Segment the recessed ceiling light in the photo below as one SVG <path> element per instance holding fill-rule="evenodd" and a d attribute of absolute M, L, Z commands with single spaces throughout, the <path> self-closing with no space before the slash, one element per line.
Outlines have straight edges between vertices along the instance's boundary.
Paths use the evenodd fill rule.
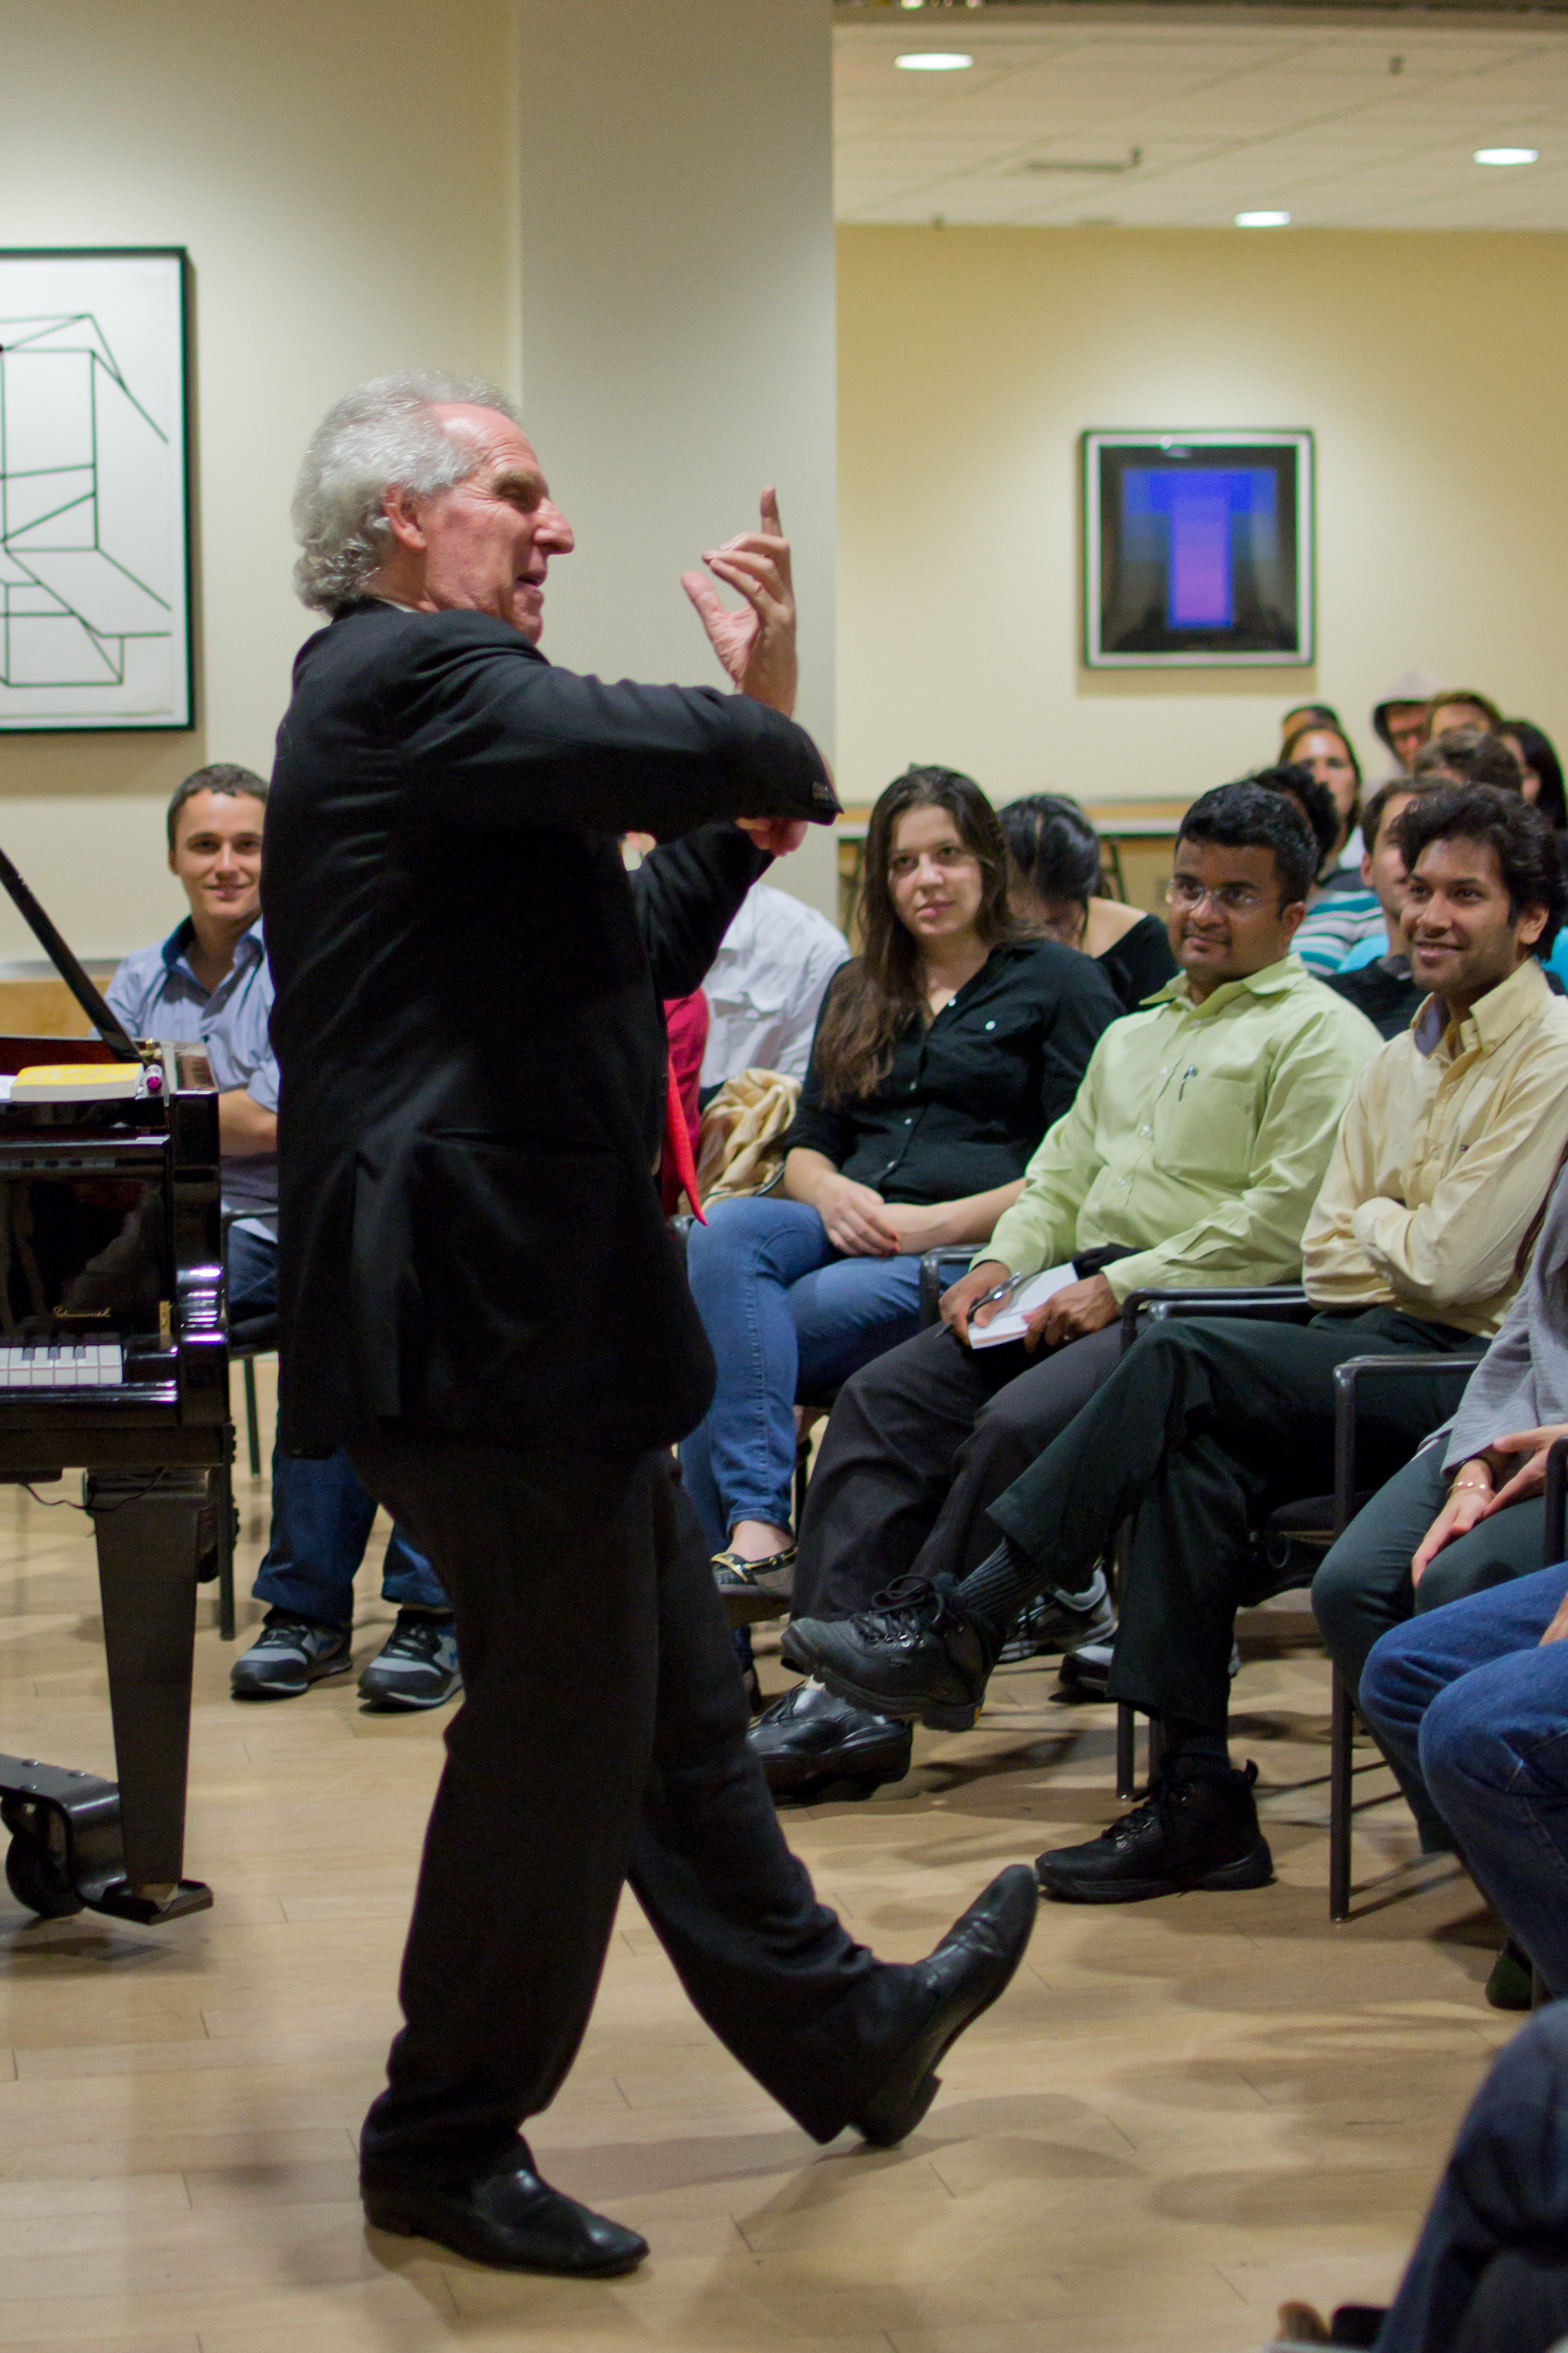
<path fill-rule="evenodd" d="M 1480 149 L 1474 152 L 1473 160 L 1476 164 L 1500 167 L 1525 165 L 1539 161 L 1539 150 L 1523 147 L 1496 147 Z"/>
<path fill-rule="evenodd" d="M 973 59 L 969 54 L 932 51 L 910 53 L 898 57 L 895 62 L 902 69 L 937 72 L 961 70 L 972 67 Z"/>
<path fill-rule="evenodd" d="M 1289 224 L 1292 216 L 1286 210 L 1252 210 L 1239 213 L 1235 216 L 1235 226 L 1245 228 L 1268 228 L 1283 227 Z"/>

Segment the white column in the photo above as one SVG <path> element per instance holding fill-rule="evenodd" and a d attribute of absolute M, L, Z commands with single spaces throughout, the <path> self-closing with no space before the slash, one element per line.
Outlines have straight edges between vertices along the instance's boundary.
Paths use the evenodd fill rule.
<path fill-rule="evenodd" d="M 520 0 L 523 412 L 553 491 L 578 532 L 578 549 L 551 577 L 544 649 L 571 667 L 659 681 L 719 682 L 721 673 L 678 582 L 702 549 L 755 523 L 760 488 L 773 481 L 794 551 L 803 652 L 799 716 L 832 756 L 836 498 L 835 279 L 831 128 L 831 0 Z M 771 878 L 837 916 L 833 844 L 816 836 Z"/>

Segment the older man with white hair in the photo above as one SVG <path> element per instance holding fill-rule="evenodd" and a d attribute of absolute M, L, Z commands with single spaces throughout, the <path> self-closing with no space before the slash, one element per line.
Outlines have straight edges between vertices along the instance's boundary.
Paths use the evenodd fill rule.
<path fill-rule="evenodd" d="M 685 584 L 738 693 L 605 683 L 551 667 L 538 651 L 548 566 L 574 540 L 505 396 L 487 385 L 407 376 L 364 385 L 331 412 L 308 452 L 296 504 L 301 595 L 332 619 L 300 652 L 269 801 L 263 900 L 277 987 L 284 1444 L 308 1453 L 345 1444 L 363 1477 L 428 1552 L 455 1608 L 466 1691 L 429 1828 L 400 1990 L 406 2021 L 361 2145 L 368 2218 L 498 2265 L 594 2275 L 631 2268 L 645 2242 L 540 2181 L 520 2128 L 554 2095 L 584 2030 L 624 1879 L 628 1878 L 704 2018 L 810 2134 L 896 2141 L 930 2105 L 940 2053 L 1007 1984 L 1028 1939 L 1035 1897 L 1027 1873 L 1004 1872 L 925 1962 L 881 1965 L 816 1903 L 746 1750 L 747 1708 L 697 1521 L 678 1485 L 668 1448 L 706 1409 L 712 1366 L 652 1178 L 668 1105 L 661 999 L 694 989 L 751 882 L 837 806 L 821 756 L 791 718 L 796 668 L 788 551 L 769 491 L 761 527 L 705 558 L 739 612 L 699 573 Z M 628 879 L 616 837 L 633 828 L 661 843 Z"/>

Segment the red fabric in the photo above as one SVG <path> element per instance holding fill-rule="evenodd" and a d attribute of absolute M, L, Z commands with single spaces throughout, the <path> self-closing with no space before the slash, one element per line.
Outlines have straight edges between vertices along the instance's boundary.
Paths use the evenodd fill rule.
<path fill-rule="evenodd" d="M 705 1223 L 697 1198 L 696 1160 L 700 1117 L 698 1099 L 700 1070 L 709 1032 L 710 1016 L 706 997 L 699 990 L 687 997 L 664 1002 L 669 1049 L 665 1148 L 661 1164 L 661 1198 L 666 1216 L 677 1214 L 683 1192 L 699 1219 Z"/>

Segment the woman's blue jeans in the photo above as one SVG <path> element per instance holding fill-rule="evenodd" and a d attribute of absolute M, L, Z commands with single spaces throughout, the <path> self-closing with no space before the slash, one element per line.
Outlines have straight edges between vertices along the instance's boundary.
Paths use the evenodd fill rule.
<path fill-rule="evenodd" d="M 1568 1642 L 1539 1643 L 1568 1588 L 1567 1564 L 1466 1597 L 1412 1619 L 1378 1640 L 1360 1679 L 1359 1704 L 1373 1730 L 1395 1761 L 1420 1778 L 1453 1834 L 1468 1869 L 1555 1997 L 1568 1996 Z"/>
<path fill-rule="evenodd" d="M 913 1335 L 920 1325 L 919 1257 L 910 1253 L 884 1258 L 844 1256 L 834 1248 L 815 1208 L 771 1197 L 741 1198 L 715 1205 L 707 1226 L 693 1225 L 687 1240 L 689 1282 L 718 1363 L 718 1384 L 709 1415 L 679 1449 L 683 1480 L 715 1552 L 728 1544 L 731 1530 L 741 1520 L 758 1520 L 786 1529 L 792 1525 L 795 1401 L 837 1387 L 875 1357 Z M 956 1250 L 945 1279 L 956 1280 L 973 1252 Z"/>

